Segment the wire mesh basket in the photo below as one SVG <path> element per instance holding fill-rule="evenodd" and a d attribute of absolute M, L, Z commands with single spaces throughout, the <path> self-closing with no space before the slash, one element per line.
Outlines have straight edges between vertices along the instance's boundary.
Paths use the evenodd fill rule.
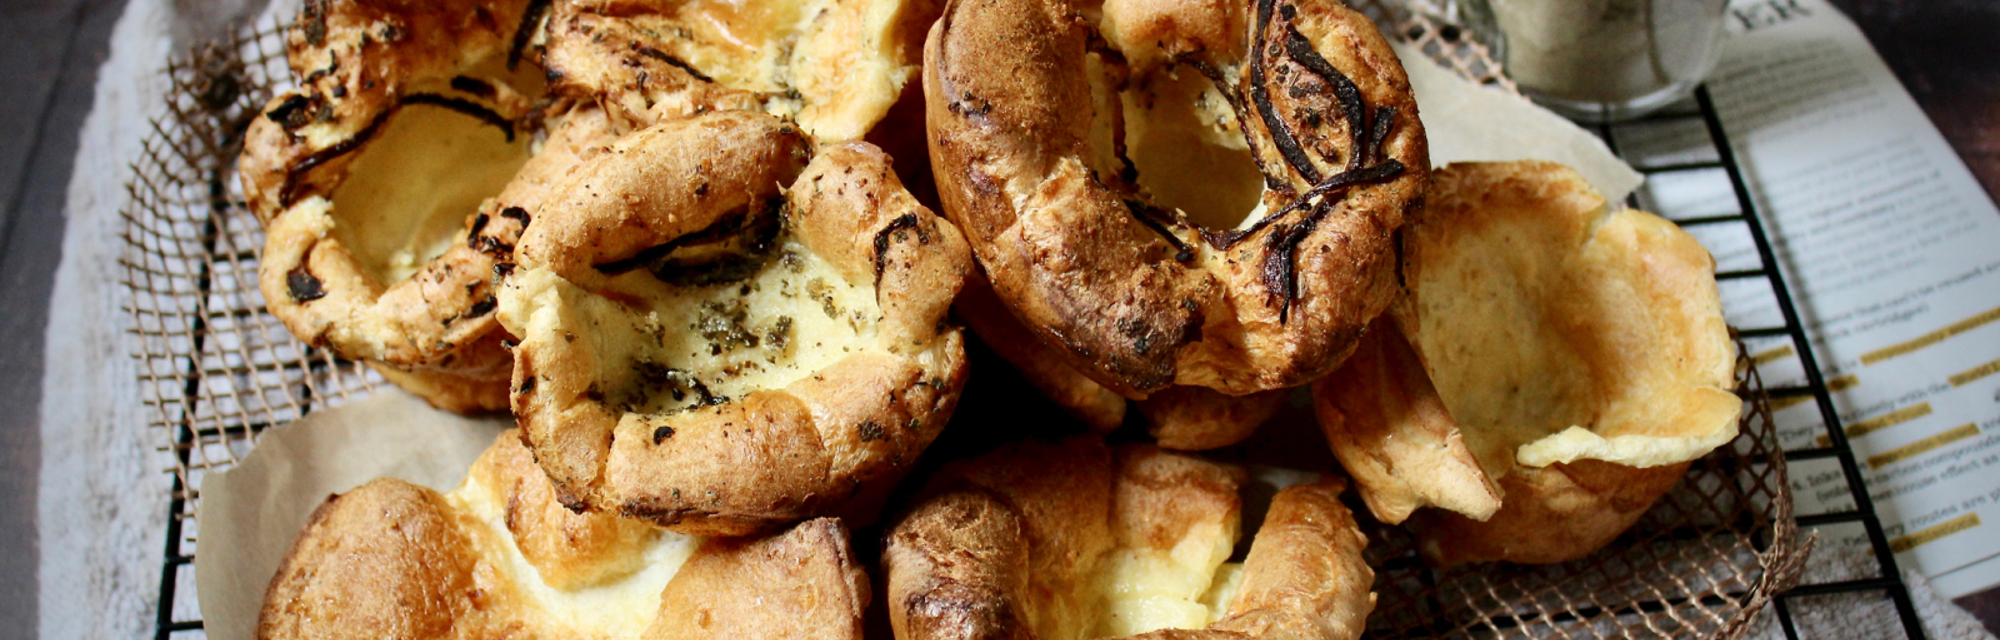
<path fill-rule="evenodd" d="M 156 636 L 162 638 L 202 634 L 191 571 L 199 533 L 195 515 L 203 475 L 231 467 L 253 448 L 261 430 L 368 393 L 384 382 L 375 372 L 300 343 L 265 309 L 255 276 L 264 234 L 242 198 L 234 166 L 243 130 L 275 92 L 293 84 L 284 59 L 284 25 L 270 24 L 240 30 L 227 40 L 198 48 L 169 62 L 172 90 L 127 184 L 124 267 L 132 294 L 130 334 L 152 430 L 174 477 L 162 574 Z M 1764 604 L 1796 583 L 1807 549 L 1794 521 L 1786 464 L 1762 386 L 1753 368 L 1744 366 L 1741 387 L 1749 404 L 1738 439 L 1694 464 L 1683 482 L 1612 547 L 1579 561 L 1547 566 L 1480 565 L 1439 572 L 1422 564 L 1407 533 L 1371 523 L 1370 563 L 1377 568 L 1378 605 L 1368 627 L 1371 637 L 1559 637 L 1563 638 L 1742 637 Z M 1509 91 L 1514 89 L 1485 49 L 1423 11 L 1386 1 L 1357 3 L 1390 37 L 1410 43 L 1468 79 Z M 1749 335 L 1778 335 L 1797 326 L 1748 330 Z M 1763 273 L 1781 287 L 1776 268 Z"/>
<path fill-rule="evenodd" d="M 1762 385 L 1744 355 L 1739 382 L 1748 403 L 1738 439 L 1694 463 L 1680 483 L 1609 547 L 1582 559 L 1550 565 L 1476 564 L 1440 571 L 1423 566 L 1411 536 L 1402 529 L 1371 522 L 1370 564 L 1377 568 L 1378 605 L 1368 625 L 1372 637 L 1650 638 L 1655 637 L 1739 638 L 1749 631 L 1753 616 L 1774 594 L 1795 585 L 1808 553 L 1792 517 L 1789 485 Z"/>
<path fill-rule="evenodd" d="M 369 392 L 383 381 L 371 370 L 300 343 L 265 307 L 257 282 L 257 263 L 265 238 L 259 223 L 244 203 L 234 168 L 244 130 L 278 88 L 292 83 L 284 57 L 282 24 L 238 31 L 227 40 L 204 45 L 170 61 L 167 71 L 171 84 L 164 115 L 155 119 L 126 185 L 129 201 L 121 210 L 126 246 L 122 260 L 131 297 L 130 347 L 138 363 L 141 393 L 159 449 L 171 457 L 172 490 L 166 498 L 169 514 L 156 636 L 201 630 L 191 571 L 198 528 L 195 515 L 203 475 L 231 467 L 251 450 L 260 431 Z"/>

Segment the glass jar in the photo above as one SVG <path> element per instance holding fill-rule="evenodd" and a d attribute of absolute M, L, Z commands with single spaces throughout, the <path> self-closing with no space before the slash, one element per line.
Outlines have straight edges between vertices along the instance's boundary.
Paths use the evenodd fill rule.
<path fill-rule="evenodd" d="M 1720 51 L 1727 0 L 1457 0 L 1467 5 L 1462 12 L 1480 17 L 1467 25 L 1501 53 L 1503 67 L 1524 93 L 1545 106 L 1574 119 L 1601 122 L 1631 119 L 1684 98 L 1713 70 Z"/>

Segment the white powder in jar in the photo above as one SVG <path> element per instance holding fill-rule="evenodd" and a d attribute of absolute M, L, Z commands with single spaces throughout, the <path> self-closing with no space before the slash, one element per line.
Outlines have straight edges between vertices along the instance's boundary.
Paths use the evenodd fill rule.
<path fill-rule="evenodd" d="M 1506 69 L 1522 88 L 1544 96 L 1568 101 L 1621 104 L 1682 84 L 1692 86 L 1713 68 L 1726 0 L 1487 0 L 1494 19 L 1507 42 Z"/>

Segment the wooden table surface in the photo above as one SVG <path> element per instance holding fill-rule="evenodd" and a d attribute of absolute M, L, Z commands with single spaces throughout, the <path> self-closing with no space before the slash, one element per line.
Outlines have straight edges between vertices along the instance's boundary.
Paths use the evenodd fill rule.
<path fill-rule="evenodd" d="M 37 624 L 35 486 L 40 464 L 38 421 L 47 308 L 64 229 L 62 212 L 80 128 L 91 106 L 96 70 L 107 54 L 110 33 L 125 0 L 0 0 L 0 97 L 0 184 L 0 300 L 6 301 L 6 313 L 0 313 L 0 628 L 7 637 L 30 637 Z M 1888 63 L 1990 194 L 2000 193 L 2000 4 L 1989 0 L 1829 0 L 1855 18 Z M 2000 589 L 1957 600 L 2000 634 Z"/>

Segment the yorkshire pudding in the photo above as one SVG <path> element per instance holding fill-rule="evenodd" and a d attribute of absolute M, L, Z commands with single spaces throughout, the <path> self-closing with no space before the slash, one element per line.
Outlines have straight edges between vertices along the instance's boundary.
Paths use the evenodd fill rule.
<path fill-rule="evenodd" d="M 931 152 L 945 214 L 961 227 L 1005 307 L 1078 369 L 1118 394 L 1136 399 L 1178 383 L 1238 395 L 1302 385 L 1333 369 L 1395 294 L 1395 235 L 1429 183 L 1425 140 L 1404 70 L 1369 19 L 1330 0 L 1228 4 L 1147 0 L 1110 0 L 1096 13 L 1062 0 L 983 2 L 951 1 L 926 43 L 924 76 Z"/>
<path fill-rule="evenodd" d="M 1410 295 L 1342 370 L 1315 385 L 1316 408 L 1335 451 L 1379 519 L 1397 523 L 1419 506 L 1436 505 L 1457 512 L 1425 511 L 1413 518 L 1427 556 L 1443 565 L 1479 561 L 1556 562 L 1582 557 L 1610 542 L 1679 480 L 1688 463 L 1734 438 L 1742 403 L 1732 391 L 1736 350 L 1723 319 L 1711 256 L 1693 237 L 1659 216 L 1635 210 L 1615 210 L 1574 171 L 1551 162 L 1455 164 L 1436 173 L 1425 217 L 1407 230 L 1403 269 Z"/>
<path fill-rule="evenodd" d="M 1066 640 L 1107 637 L 1302 638 L 1352 639 L 1358 636 L 1374 603 L 1372 570 L 1361 560 L 1365 539 L 1337 497 L 1343 484 L 1333 479 L 1287 487 L 1276 494 L 1242 564 L 1228 562 L 1240 531 L 1242 470 L 1144 446 L 1106 447 L 1094 438 L 1080 437 L 1058 444 L 1024 443 L 948 468 L 932 482 L 927 496 L 891 530 L 883 560 L 892 628 L 900 640 L 1009 637 Z"/>
<path fill-rule="evenodd" d="M 861 615 L 870 597 L 866 575 L 851 555 L 847 532 L 836 519 L 811 520 L 769 537 L 754 539 L 703 539 L 661 531 L 646 524 L 605 514 L 572 513 L 553 500 L 549 483 L 511 430 L 478 459 L 462 486 L 448 495 L 393 479 L 380 479 L 331 498 L 315 511 L 270 584 L 257 626 L 257 637 L 266 640 L 321 638 L 471 639 L 504 637 L 613 639 L 720 638 L 805 638 L 851 640 L 861 638 Z"/>
<path fill-rule="evenodd" d="M 795 122 L 817 141 L 834 142 L 859 139 L 887 114 L 919 67 L 923 32 L 938 14 L 934 0 L 777 0 L 748 3 L 702 0 L 687 2 L 615 0 L 574 0 L 554 6 L 548 25 L 545 56 L 554 95 L 601 104 L 620 121 L 643 125 L 721 108 L 763 111 Z"/>
<path fill-rule="evenodd" d="M 521 340 L 515 350 L 513 406 L 524 436 L 565 505 L 641 518 L 687 533 L 741 536 L 821 514 L 866 517 L 945 424 L 966 377 L 962 336 L 944 318 L 972 263 L 959 233 L 913 200 L 890 170 L 887 156 L 863 142 L 840 143 L 817 151 L 797 127 L 757 112 L 719 111 L 639 129 L 575 171 L 523 237 L 500 294 L 500 321 Z"/>
<path fill-rule="evenodd" d="M 494 332 L 491 268 L 515 241 L 538 194 L 532 185 L 510 186 L 517 173 L 558 174 L 575 160 L 564 152 L 546 152 L 529 161 L 540 72 L 520 64 L 516 33 L 532 26 L 526 0 L 413 3 L 370 0 L 310 2 L 287 36 L 288 58 L 301 86 L 276 97 L 248 129 L 239 169 L 248 204 L 266 226 L 267 240 L 260 264 L 260 287 L 270 311 L 304 342 L 368 363 L 442 408 L 464 411 L 504 409 L 508 359 Z"/>

